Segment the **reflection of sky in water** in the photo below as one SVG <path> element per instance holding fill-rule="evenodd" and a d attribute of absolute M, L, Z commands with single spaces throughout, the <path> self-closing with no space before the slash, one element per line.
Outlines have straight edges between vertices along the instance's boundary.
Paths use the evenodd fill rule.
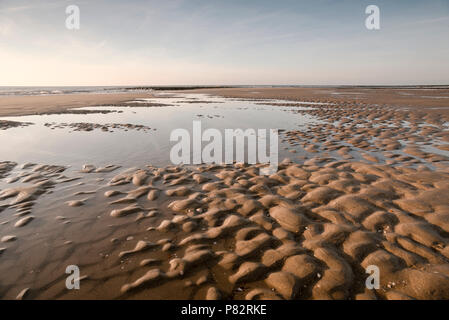
<path fill-rule="evenodd" d="M 430 145 L 420 144 L 419 145 L 421 150 L 425 151 L 423 152 L 433 153 L 435 154 L 444 156 L 449 157 L 449 151 L 443 150 L 440 149 Z M 444 143 L 443 143 L 440 145 L 448 145 Z"/>
<path fill-rule="evenodd" d="M 152 99 L 151 102 L 158 102 L 166 104 L 175 104 L 175 106 L 163 107 L 90 107 L 85 109 L 121 110 L 123 113 L 93 114 L 84 114 L 38 115 L 15 117 L 6 117 L 1 119 L 35 123 L 31 126 L 8 129 L 0 132 L 0 144 L 1 160 L 15 161 L 20 163 L 31 162 L 80 166 L 86 163 L 98 165 L 116 164 L 129 166 L 146 164 L 161 165 L 169 164 L 170 147 L 176 144 L 169 141 L 170 133 L 173 129 L 184 128 L 192 131 L 192 120 L 201 120 L 203 131 L 208 128 L 217 128 L 224 134 L 224 129 L 246 128 L 261 129 L 298 129 L 307 123 L 320 123 L 310 115 L 297 114 L 288 110 L 302 109 L 297 107 L 286 107 L 263 105 L 256 105 L 257 101 L 246 101 L 232 100 L 199 95 L 188 95 L 201 100 L 213 101 L 217 103 L 180 103 L 183 99 L 178 96 L 174 98 Z M 53 129 L 44 126 L 44 123 L 76 123 L 80 122 L 104 124 L 112 123 L 144 125 L 158 130 L 148 132 L 132 130 L 126 131 L 111 128 L 114 132 L 104 132 L 98 129 L 89 132 L 75 131 L 71 128 Z M 282 159 L 283 151 L 279 142 L 279 151 Z M 274 103 L 289 102 L 273 100 Z"/>

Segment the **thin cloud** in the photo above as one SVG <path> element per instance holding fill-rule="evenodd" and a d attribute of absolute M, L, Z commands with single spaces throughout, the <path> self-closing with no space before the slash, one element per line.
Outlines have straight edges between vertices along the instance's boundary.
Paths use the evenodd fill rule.
<path fill-rule="evenodd" d="M 7 13 L 21 12 L 30 10 L 38 8 L 41 8 L 49 6 L 53 6 L 56 4 L 61 5 L 61 1 L 57 2 L 53 1 L 51 2 L 39 3 L 27 4 L 29 5 L 13 6 L 0 8 L 0 12 Z"/>
<path fill-rule="evenodd" d="M 415 24 L 432 24 L 447 21 L 449 21 L 449 16 L 445 16 L 436 18 L 428 19 L 427 19 L 415 22 Z"/>

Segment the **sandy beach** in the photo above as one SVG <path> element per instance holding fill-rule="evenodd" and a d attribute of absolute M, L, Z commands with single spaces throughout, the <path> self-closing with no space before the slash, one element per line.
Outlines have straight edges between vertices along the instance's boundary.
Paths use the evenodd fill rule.
<path fill-rule="evenodd" d="M 4 96 L 0 97 L 0 117 L 9 116 L 27 115 L 49 113 L 65 111 L 70 108 L 83 107 L 87 107 L 92 105 L 115 104 L 131 100 L 137 98 L 152 98 L 151 94 L 142 92 L 144 93 L 114 93 L 102 94 L 98 93 L 78 94 L 64 94 L 21 96 L 16 95 L 12 96 Z"/>
<path fill-rule="evenodd" d="M 281 162 L 277 172 L 268 176 L 258 174 L 262 164 L 155 165 L 138 159 L 133 164 L 110 157 L 97 162 L 86 159 L 84 165 L 48 151 L 48 163 L 36 163 L 33 153 L 22 156 L 29 161 L 15 160 L 11 153 L 2 152 L 0 163 L 0 298 L 7 299 L 365 299 L 449 299 L 449 89 L 423 88 L 254 88 L 202 89 L 158 93 L 88 94 L 0 97 L 1 135 L 24 133 L 37 127 L 50 140 L 61 132 L 82 138 L 82 148 L 103 148 L 105 134 L 122 135 L 126 139 L 115 143 L 118 150 L 134 143 L 142 149 L 144 139 L 163 131 L 171 123 L 159 117 L 151 123 L 136 123 L 133 112 L 146 112 L 150 115 L 161 110 L 216 123 L 233 122 L 232 114 L 256 118 L 261 113 L 261 121 L 271 121 L 273 127 L 281 129 Z M 81 290 L 66 290 L 67 265 L 77 265 L 80 269 Z M 69 122 L 73 107 L 89 107 L 75 116 L 119 119 L 109 123 Z M 380 288 L 365 288 L 366 268 L 373 265 L 380 269 Z M 52 116 L 41 125 L 25 115 Z M 162 147 L 154 144 L 147 153 L 161 153 Z M 219 113 L 229 107 L 237 108 L 229 113 Z"/>

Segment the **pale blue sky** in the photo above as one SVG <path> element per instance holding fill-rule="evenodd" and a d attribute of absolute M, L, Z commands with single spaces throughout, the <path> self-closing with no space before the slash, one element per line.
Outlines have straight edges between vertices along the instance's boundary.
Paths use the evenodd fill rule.
<path fill-rule="evenodd" d="M 346 84 L 449 84 L 449 0 L 416 1 L 412 0 L 367 1 L 359 0 L 312 1 L 286 0 L 273 1 L 253 0 L 170 0 L 164 1 L 66 0 L 0 0 L 0 85 L 163 85 L 186 84 L 286 84 L 323 85 Z M 365 7 L 370 4 L 379 5 L 381 12 L 381 29 L 376 32 L 365 29 Z M 76 31 L 65 29 L 65 7 L 72 4 L 78 5 L 81 12 L 81 29 Z"/>

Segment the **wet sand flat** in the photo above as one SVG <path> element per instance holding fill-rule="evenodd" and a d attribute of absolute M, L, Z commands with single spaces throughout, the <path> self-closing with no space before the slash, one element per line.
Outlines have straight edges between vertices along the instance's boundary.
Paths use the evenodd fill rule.
<path fill-rule="evenodd" d="M 44 115 L 32 117 L 8 117 L 3 120 L 15 123 L 0 133 L 15 144 L 0 158 L 0 297 L 5 299 L 369 299 L 449 299 L 449 147 L 448 104 L 444 98 L 425 98 L 447 96 L 448 90 L 407 89 L 405 98 L 395 89 L 382 89 L 384 94 L 357 88 L 274 88 L 240 88 L 173 92 L 170 97 L 129 98 L 91 109 L 112 111 L 104 114 Z M 229 164 L 173 165 L 158 156 L 170 150 L 166 140 L 171 128 L 183 127 L 198 118 L 208 127 L 278 128 L 280 132 L 279 151 L 281 162 L 277 172 L 267 177 L 258 172 L 265 165 Z M 53 143 L 40 142 L 45 156 L 10 152 L 25 143 L 27 131 Z M 81 290 L 66 290 L 67 265 L 77 265 L 80 269 Z M 380 288 L 372 290 L 365 287 L 366 268 L 374 265 L 380 269 Z M 59 146 L 57 141 L 69 141 L 82 149 L 93 148 L 80 160 Z M 141 149 L 147 150 L 144 157 L 131 158 Z M 114 146 L 113 141 L 123 157 L 111 151 Z"/>
<path fill-rule="evenodd" d="M 441 113 L 448 117 L 449 95 L 449 87 L 445 86 L 425 87 L 424 88 L 416 87 L 380 88 L 382 87 L 318 87 L 304 88 L 290 87 L 278 88 L 234 88 L 208 89 L 188 90 L 183 92 L 191 92 L 213 94 L 227 97 L 238 98 L 261 99 L 282 99 L 295 101 L 300 100 L 308 101 L 307 99 L 326 101 L 351 102 L 355 103 L 359 102 L 363 103 L 385 105 L 392 107 L 405 106 L 419 110 L 424 108 L 427 112 L 436 113 Z"/>
<path fill-rule="evenodd" d="M 85 107 L 93 105 L 114 104 L 130 100 L 136 98 L 150 98 L 153 96 L 149 93 L 143 92 L 136 92 L 132 93 L 110 93 L 100 94 L 96 93 L 82 94 L 59 94 L 36 96 L 37 95 L 27 96 L 0 96 L 0 117 L 7 116 L 12 116 L 38 114 L 53 112 L 59 112 L 64 111 L 70 108 Z"/>

